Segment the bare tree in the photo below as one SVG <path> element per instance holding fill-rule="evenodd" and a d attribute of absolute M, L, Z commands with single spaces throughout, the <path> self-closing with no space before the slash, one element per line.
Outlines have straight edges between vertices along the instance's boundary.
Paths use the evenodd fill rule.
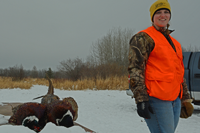
<path fill-rule="evenodd" d="M 14 81 L 18 80 L 22 80 L 24 77 L 25 76 L 23 67 L 21 64 L 20 66 L 16 65 L 12 67 L 9 67 L 9 77 L 12 77 L 13 82 Z"/>
<path fill-rule="evenodd" d="M 73 60 L 69 59 L 65 60 L 67 61 L 62 61 L 60 62 L 60 66 L 58 66 L 58 70 L 62 73 L 66 73 L 64 74 L 70 79 L 75 81 L 79 79 L 81 79 L 81 69 L 84 64 L 82 60 L 78 58 L 77 58 Z"/>
<path fill-rule="evenodd" d="M 127 66 L 128 64 L 128 57 L 129 41 L 134 33 L 133 30 L 127 29 L 122 30 L 121 28 L 116 29 L 116 27 L 108 32 L 106 36 L 102 37 L 102 38 L 97 40 L 96 42 L 92 44 L 91 51 L 91 55 L 94 61 L 95 60 L 98 64 L 99 65 L 104 64 L 115 63 L 121 66 Z"/>
<path fill-rule="evenodd" d="M 38 78 L 45 78 L 45 74 L 47 70 L 43 69 L 42 70 L 38 70 Z"/>
<path fill-rule="evenodd" d="M 38 72 L 36 66 L 34 66 L 31 72 L 31 77 L 34 78 L 38 78 Z"/>

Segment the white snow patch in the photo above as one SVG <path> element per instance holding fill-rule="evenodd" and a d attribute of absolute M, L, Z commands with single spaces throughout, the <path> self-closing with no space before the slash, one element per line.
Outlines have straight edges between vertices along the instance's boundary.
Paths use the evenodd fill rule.
<path fill-rule="evenodd" d="M 78 118 L 76 122 L 97 132 L 98 133 L 149 133 L 148 128 L 143 118 L 139 117 L 136 110 L 136 106 L 135 101 L 131 97 L 126 95 L 126 91 L 108 90 L 92 90 L 76 91 L 70 90 L 70 91 L 55 89 L 54 93 L 60 97 L 61 99 L 67 97 L 73 97 L 77 102 L 79 108 L 78 111 Z M 14 89 L 0 89 L 0 103 L 3 102 L 41 102 L 41 99 L 33 100 L 32 99 L 39 96 L 43 95 L 47 93 L 48 87 L 39 85 L 34 85 L 31 89 L 27 90 L 22 90 L 18 88 Z M 180 119 L 178 126 L 175 133 L 199 133 L 200 129 L 200 113 L 194 113 L 190 118 L 186 119 Z M 81 128 L 77 126 L 66 128 L 61 126 L 57 126 L 52 123 L 48 123 L 45 127 L 41 132 L 42 133 L 84 133 L 85 131 Z M 34 133 L 34 132 L 25 127 L 21 126 L 4 125 L 0 127 L 0 132 L 5 133 L 12 133 L 13 131 L 17 133 Z M 8 122 L 6 121 L 10 118 L 5 116 L 0 115 L 0 123 Z M 200 106 L 194 105 L 194 109 L 200 112 Z"/>

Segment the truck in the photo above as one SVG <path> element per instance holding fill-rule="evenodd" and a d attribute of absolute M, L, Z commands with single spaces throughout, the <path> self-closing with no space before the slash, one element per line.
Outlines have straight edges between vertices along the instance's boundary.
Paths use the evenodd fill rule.
<path fill-rule="evenodd" d="M 188 87 L 188 90 L 193 100 L 194 105 L 200 105 L 200 52 L 183 52 L 183 62 L 185 71 L 184 76 L 185 80 L 186 78 L 186 83 Z M 132 97 L 133 99 L 133 94 L 131 90 L 130 89 L 130 82 L 129 85 L 129 89 L 126 89 L 126 93 L 127 95 Z M 130 81 L 130 77 L 128 77 L 129 79 Z"/>

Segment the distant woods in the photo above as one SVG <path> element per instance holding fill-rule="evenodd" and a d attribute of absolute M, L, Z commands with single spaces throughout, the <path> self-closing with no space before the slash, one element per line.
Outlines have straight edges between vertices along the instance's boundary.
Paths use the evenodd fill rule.
<path fill-rule="evenodd" d="M 86 79 L 91 79 L 96 80 L 94 79 L 100 78 L 105 79 L 111 77 L 115 77 L 128 76 L 127 70 L 128 64 L 129 41 L 134 34 L 134 31 L 130 29 L 112 28 L 114 29 L 109 30 L 107 34 L 96 41 L 96 42 L 92 43 L 88 57 L 85 60 L 80 58 L 71 59 L 67 59 L 60 62 L 56 71 L 52 71 L 50 65 L 48 69 L 38 70 L 36 66 L 33 66 L 32 70 L 25 70 L 22 65 L 15 65 L 15 66 L 3 69 L 0 68 L 0 76 L 5 77 L 12 77 L 12 80 L 21 80 L 28 77 L 33 78 L 44 78 L 46 72 L 50 78 L 57 79 L 66 79 L 74 81 Z M 194 51 L 199 49 L 194 47 L 193 49 L 191 45 L 187 48 L 183 48 L 183 51 Z"/>

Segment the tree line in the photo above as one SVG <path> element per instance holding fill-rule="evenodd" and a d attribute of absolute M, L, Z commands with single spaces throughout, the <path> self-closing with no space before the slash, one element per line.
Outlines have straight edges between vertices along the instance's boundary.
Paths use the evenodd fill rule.
<path fill-rule="evenodd" d="M 37 66 L 34 66 L 32 70 L 25 70 L 22 65 L 15 65 L 15 66 L 3 69 L 0 68 L 0 76 L 5 77 L 12 77 L 13 80 L 21 80 L 28 77 L 33 78 L 43 78 L 45 77 L 45 73 L 47 73 L 50 78 L 59 79 L 66 79 L 74 81 L 83 79 L 88 78 L 93 78 L 94 80 L 97 78 L 101 78 L 106 79 L 107 77 L 128 75 L 127 69 L 128 65 L 128 57 L 129 45 L 129 41 L 134 34 L 134 30 L 130 29 L 113 28 L 104 36 L 93 43 L 90 50 L 90 54 L 87 58 L 86 60 L 80 59 L 82 58 L 68 59 L 60 62 L 56 71 L 52 71 L 50 67 L 45 70 L 45 69 L 41 70 L 37 70 Z M 187 48 L 183 48 L 183 51 L 196 51 L 199 49 L 195 47 L 194 50 L 191 45 Z"/>
<path fill-rule="evenodd" d="M 90 54 L 87 58 L 86 60 L 80 59 L 82 58 L 68 59 L 60 62 L 58 66 L 56 71 L 52 71 L 50 67 L 45 70 L 45 69 L 41 70 L 37 70 L 37 66 L 34 66 L 32 70 L 25 70 L 22 65 L 15 65 L 15 66 L 3 69 L 0 68 L 0 76 L 10 77 L 14 80 L 21 80 L 28 77 L 33 78 L 43 78 L 45 77 L 45 73 L 49 73 L 48 74 L 50 78 L 60 79 L 62 78 L 75 81 L 87 78 L 94 78 L 92 79 L 101 78 L 106 79 L 107 77 L 116 76 L 120 76 L 127 75 L 128 57 L 129 41 L 133 34 L 133 30 L 129 29 L 113 28 L 104 36 L 93 43 L 90 50 Z"/>

